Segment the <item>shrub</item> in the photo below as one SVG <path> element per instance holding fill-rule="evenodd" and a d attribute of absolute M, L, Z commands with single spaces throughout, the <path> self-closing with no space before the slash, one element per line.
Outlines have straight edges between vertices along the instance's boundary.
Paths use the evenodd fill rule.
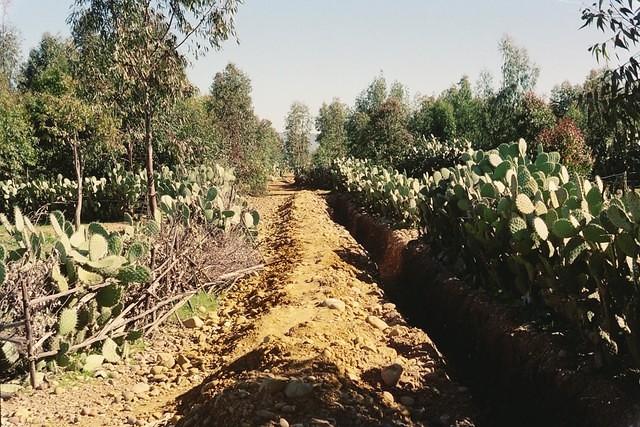
<path fill-rule="evenodd" d="M 584 176 L 589 175 L 593 165 L 593 158 L 587 146 L 582 132 L 571 118 L 563 118 L 554 127 L 542 130 L 536 139 L 543 147 L 547 151 L 555 151 L 559 152 L 563 160 L 563 162 L 570 171 L 574 171 Z"/>

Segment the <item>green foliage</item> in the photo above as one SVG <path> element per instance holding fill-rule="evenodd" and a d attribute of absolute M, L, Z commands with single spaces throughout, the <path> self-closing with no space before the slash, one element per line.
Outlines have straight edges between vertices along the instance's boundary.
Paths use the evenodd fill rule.
<path fill-rule="evenodd" d="M 22 100 L 18 95 L 8 91 L 0 86 L 0 179 L 9 179 L 24 172 L 25 169 L 34 165 L 36 158 L 36 152 L 33 147 L 35 140 L 27 112 L 22 104 Z"/>
<path fill-rule="evenodd" d="M 359 203 L 373 213 L 395 221 L 404 226 L 415 226 L 419 221 L 418 199 L 423 185 L 419 179 L 408 177 L 396 171 L 373 165 L 371 161 L 352 158 L 335 160 L 332 170 L 334 180 L 342 191 L 346 191 L 356 196 Z"/>
<path fill-rule="evenodd" d="M 323 103 L 319 110 L 318 116 L 315 121 L 315 126 L 318 133 L 316 140 L 318 144 L 318 148 L 313 154 L 313 164 L 317 167 L 328 167 L 333 160 L 347 156 L 347 135 L 345 126 L 347 121 L 348 107 L 337 99 L 335 99 L 329 104 Z"/>
<path fill-rule="evenodd" d="M 20 63 L 20 48 L 19 35 L 17 30 L 4 23 L 0 27 L 0 90 L 14 88 L 18 72 L 18 68 Z"/>
<path fill-rule="evenodd" d="M 349 154 L 356 157 L 372 159 L 380 165 L 393 166 L 394 162 L 404 157 L 405 152 L 413 143 L 413 137 L 408 127 L 410 116 L 410 111 L 404 87 L 398 83 L 394 83 L 388 91 L 386 80 L 382 77 L 377 77 L 358 97 L 354 108 L 348 117 L 346 127 L 349 143 Z"/>
<path fill-rule="evenodd" d="M 72 76 L 72 63 L 74 60 L 75 50 L 70 41 L 45 33 L 38 47 L 31 50 L 27 60 L 23 66 L 18 85 L 20 90 L 41 93 L 46 93 L 57 96 L 70 93 L 73 89 L 74 84 Z"/>
<path fill-rule="evenodd" d="M 230 63 L 225 67 L 224 71 L 217 73 L 214 78 L 206 105 L 215 129 L 220 139 L 219 154 L 228 165 L 234 168 L 239 179 L 251 192 L 258 193 L 265 190 L 269 174 L 275 166 L 282 162 L 282 141 L 269 121 L 259 119 L 254 111 L 251 96 L 252 87 L 249 77 L 235 65 Z"/>
<path fill-rule="evenodd" d="M 96 222 L 76 228 L 60 211 L 53 211 L 48 217 L 55 235 L 53 243 L 45 247 L 45 238 L 19 209 L 15 207 L 11 223 L 5 215 L 0 213 L 0 221 L 14 241 L 9 258 L 14 261 L 23 257 L 27 261 L 38 259 L 51 261 L 50 278 L 46 284 L 49 295 L 77 288 L 73 298 L 60 299 L 61 307 L 55 306 L 58 318 L 49 331 L 57 334 L 47 341 L 46 350 L 56 351 L 55 362 L 61 366 L 68 366 L 70 349 L 101 330 L 108 322 L 120 314 L 125 306 L 153 279 L 148 248 L 166 235 L 161 234 L 166 226 L 177 227 L 179 232 L 183 232 L 185 227 L 196 225 L 209 231 L 220 230 L 227 232 L 237 230 L 253 236 L 256 232 L 260 217 L 238 194 L 234 185 L 236 179 L 232 170 L 217 165 L 213 167 L 202 166 L 184 171 L 180 174 L 165 170 L 157 177 L 161 194 L 161 210 L 155 218 L 140 222 L 131 221 L 124 231 L 109 233 L 102 224 Z M 88 355 L 83 369 L 91 371 L 101 364 L 103 359 L 112 363 L 117 362 L 125 350 L 110 338 L 101 343 L 101 355 Z M 3 262 L 7 257 L 4 248 L 0 246 L 0 286 L 4 281 L 8 269 L 19 264 Z M 123 328 L 129 340 L 141 337 L 139 331 Z"/>
<path fill-rule="evenodd" d="M 308 166 L 310 158 L 309 153 L 309 140 L 312 127 L 312 123 L 310 113 L 307 106 L 298 102 L 294 102 L 291 107 L 285 121 L 285 155 L 289 165 L 296 175 L 299 174 Z"/>
<path fill-rule="evenodd" d="M 396 168 L 409 176 L 418 178 L 423 176 L 426 173 L 431 173 L 444 167 L 448 167 L 458 162 L 462 154 L 466 152 L 472 146 L 469 142 L 462 140 L 455 140 L 441 141 L 432 136 L 429 140 L 423 137 L 416 141 L 403 158 L 396 162 Z"/>

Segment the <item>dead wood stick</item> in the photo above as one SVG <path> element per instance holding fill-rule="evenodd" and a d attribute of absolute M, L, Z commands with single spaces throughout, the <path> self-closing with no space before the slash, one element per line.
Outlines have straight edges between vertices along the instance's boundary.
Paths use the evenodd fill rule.
<path fill-rule="evenodd" d="M 21 284 L 22 292 L 23 306 L 24 314 L 25 326 L 27 345 L 27 353 L 29 362 L 30 382 L 32 387 L 35 388 L 37 384 L 36 383 L 36 374 L 34 352 L 32 328 L 31 324 L 30 313 L 30 303 L 28 297 L 26 286 L 25 282 L 23 280 Z"/>

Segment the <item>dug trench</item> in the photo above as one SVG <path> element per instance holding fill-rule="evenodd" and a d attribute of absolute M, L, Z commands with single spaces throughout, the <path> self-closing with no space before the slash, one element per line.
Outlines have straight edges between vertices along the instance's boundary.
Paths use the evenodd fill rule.
<path fill-rule="evenodd" d="M 611 370 L 593 368 L 592 356 L 580 352 L 574 335 L 565 329 L 550 330 L 539 327 L 530 316 L 523 316 L 522 305 L 498 302 L 486 293 L 468 285 L 451 274 L 427 244 L 422 243 L 406 230 L 393 230 L 389 225 L 357 208 L 345 195 L 335 194 L 328 197 L 334 220 L 344 226 L 367 251 L 378 267 L 380 280 L 387 294 L 410 323 L 425 330 L 443 353 L 455 378 L 470 387 L 474 402 L 485 410 L 481 424 L 489 426 L 612 427 L 640 427 L 640 386 L 636 377 Z"/>

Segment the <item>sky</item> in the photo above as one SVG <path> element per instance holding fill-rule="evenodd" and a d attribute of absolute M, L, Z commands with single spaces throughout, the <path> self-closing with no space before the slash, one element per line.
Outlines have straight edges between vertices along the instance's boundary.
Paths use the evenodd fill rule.
<path fill-rule="evenodd" d="M 519 45 L 526 47 L 531 58 L 542 70 L 536 91 L 543 95 L 549 93 L 553 86 L 566 80 L 579 84 L 598 63 L 586 49 L 603 36 L 591 30 L 580 30 L 580 9 L 592 1 L 572 0 L 263 0 L 245 0 L 236 17 L 238 39 L 224 43 L 222 50 L 213 51 L 193 62 L 188 72 L 191 81 L 206 94 L 215 74 L 229 62 L 235 63 L 251 78 L 255 110 L 260 117 L 271 120 L 278 131 L 282 130 L 285 117 L 293 100 L 304 102 L 314 115 L 323 102 L 329 102 L 336 97 L 351 105 L 356 97 L 380 73 L 389 81 L 398 81 L 406 85 L 411 94 L 433 95 L 441 92 L 467 74 L 474 82 L 482 70 L 489 70 L 499 81 L 500 55 L 496 45 L 506 33 Z M 72 0 L 11 0 L 7 20 L 21 32 L 24 56 L 37 45 L 44 31 L 68 36 L 67 18 Z"/>

